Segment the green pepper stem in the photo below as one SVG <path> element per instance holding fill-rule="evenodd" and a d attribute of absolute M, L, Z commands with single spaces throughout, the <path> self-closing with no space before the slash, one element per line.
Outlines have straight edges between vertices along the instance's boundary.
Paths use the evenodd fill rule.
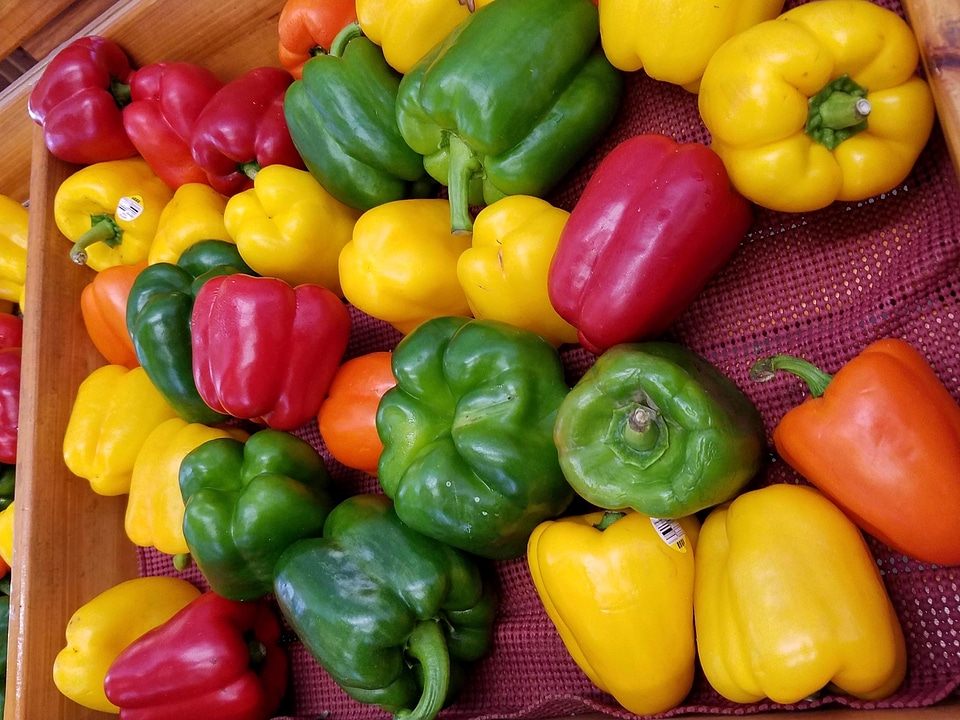
<path fill-rule="evenodd" d="M 449 145 L 449 166 L 447 182 L 451 217 L 451 231 L 456 234 L 472 232 L 473 224 L 469 209 L 469 188 L 471 179 L 480 168 L 480 164 L 471 148 L 458 136 L 453 133 L 448 133 L 447 137 Z"/>
<path fill-rule="evenodd" d="M 342 57 L 343 53 L 350 42 L 355 39 L 364 36 L 358 21 L 354 21 L 341 29 L 335 37 L 332 43 L 328 54 L 334 57 Z"/>
<path fill-rule="evenodd" d="M 118 78 L 111 77 L 110 82 L 110 92 L 119 108 L 123 109 L 132 101 L 131 88 L 129 84 L 121 82 Z"/>
<path fill-rule="evenodd" d="M 192 555 L 188 552 L 186 553 L 179 553 L 173 556 L 172 563 L 176 570 L 182 572 L 190 568 L 192 564 Z"/>
<path fill-rule="evenodd" d="M 843 141 L 867 128 L 867 119 L 871 110 L 871 103 L 866 97 L 868 91 L 845 74 L 833 80 L 808 101 L 808 118 L 804 130 L 806 134 L 832 151 Z"/>
<path fill-rule="evenodd" d="M 76 240 L 70 251 L 70 257 L 73 262 L 82 265 L 87 262 L 88 256 L 86 249 L 100 241 L 113 248 L 121 242 L 123 231 L 113 218 L 108 215 L 91 216 L 92 227 Z"/>
<path fill-rule="evenodd" d="M 406 653 L 421 664 L 423 691 L 415 708 L 398 711 L 395 716 L 398 720 L 433 720 L 443 707 L 449 690 L 451 668 L 446 639 L 440 623 L 434 619 L 417 623 L 407 642 Z"/>
<path fill-rule="evenodd" d="M 823 371 L 808 361 L 790 355 L 777 355 L 760 359 L 750 369 L 750 379 L 757 382 L 766 382 L 772 379 L 778 370 L 783 370 L 792 374 L 805 381 L 814 397 L 822 396 L 833 376 Z"/>
<path fill-rule="evenodd" d="M 626 515 L 626 513 L 622 511 L 605 511 L 602 516 L 599 522 L 594 525 L 596 529 L 602 532 Z"/>
<path fill-rule="evenodd" d="M 238 163 L 237 168 L 239 172 L 247 176 L 249 179 L 254 180 L 261 169 L 261 165 L 255 160 L 242 163 Z"/>

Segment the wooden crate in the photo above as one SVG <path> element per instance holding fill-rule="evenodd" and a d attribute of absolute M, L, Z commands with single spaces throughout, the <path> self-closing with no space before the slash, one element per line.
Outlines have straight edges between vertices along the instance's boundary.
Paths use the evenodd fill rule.
<path fill-rule="evenodd" d="M 17 173 L 28 172 L 31 210 L 18 474 L 15 559 L 6 712 L 7 720 L 73 720 L 109 717 L 80 707 L 59 694 L 51 679 L 52 660 L 63 645 L 64 624 L 77 607 L 108 587 L 137 574 L 136 552 L 123 531 L 124 498 L 106 498 L 92 494 L 87 483 L 73 476 L 63 464 L 61 444 L 76 388 L 85 376 L 103 362 L 84 332 L 77 301 L 81 289 L 92 277 L 92 271 L 72 265 L 52 216 L 52 199 L 57 187 L 76 167 L 53 158 L 44 148 L 40 130 L 23 118 L 9 120 L 0 107 L 0 131 L 11 149 L 4 154 L 16 167 L 5 167 L 0 182 L 16 188 Z M 108 35 L 122 44 L 137 65 L 162 59 L 200 62 L 227 80 L 248 68 L 275 63 L 276 23 L 283 0 L 208 2 L 201 0 L 151 0 L 123 3 L 79 33 Z M 960 33 L 960 4 L 952 0 L 903 0 L 921 42 L 954 160 L 960 157 L 960 67 L 956 47 L 948 41 Z M 943 720 L 960 717 L 960 703 L 953 702 L 928 708 L 895 710 L 821 710 L 802 713 L 809 720 L 847 716 L 854 720 Z M 21 81 L 17 102 L 22 99 L 42 66 Z"/>

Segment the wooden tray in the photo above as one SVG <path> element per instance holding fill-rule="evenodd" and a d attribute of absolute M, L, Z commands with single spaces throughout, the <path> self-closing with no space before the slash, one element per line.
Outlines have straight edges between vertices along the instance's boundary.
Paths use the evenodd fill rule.
<path fill-rule="evenodd" d="M 81 707 L 61 696 L 51 680 L 52 661 L 63 645 L 65 623 L 78 606 L 105 589 L 138 573 L 136 552 L 123 531 L 124 498 L 105 498 L 91 493 L 88 484 L 69 473 L 62 460 L 61 444 L 76 388 L 85 376 L 103 362 L 85 334 L 77 302 L 82 287 L 92 278 L 92 271 L 72 265 L 52 216 L 52 199 L 57 187 L 76 167 L 53 158 L 43 147 L 41 132 L 25 116 L 26 96 L 42 65 L 23 78 L 0 113 L 0 127 L 6 150 L 0 186 L 15 197 L 28 196 L 19 189 L 20 173 L 28 173 L 31 206 L 18 475 L 15 559 L 6 709 L 6 720 L 72 720 L 110 717 Z M 205 0 L 155 0 L 125 3 L 81 31 L 81 35 L 104 34 L 122 43 L 136 64 L 168 59 L 200 62 L 227 79 L 255 66 L 275 64 L 276 24 L 283 0 L 216 3 Z M 960 3 L 955 0 L 903 0 L 920 40 L 954 161 L 960 158 L 960 58 L 954 38 L 960 37 Z M 878 711 L 835 709 L 802 713 L 809 720 L 849 716 L 855 720 L 936 720 L 960 717 L 960 701 L 928 708 Z M 18 118 L 6 111 L 22 99 L 25 114 Z"/>

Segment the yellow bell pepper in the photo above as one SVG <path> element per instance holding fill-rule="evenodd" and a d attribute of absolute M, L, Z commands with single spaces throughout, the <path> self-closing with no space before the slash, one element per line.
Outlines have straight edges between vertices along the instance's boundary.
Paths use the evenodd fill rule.
<path fill-rule="evenodd" d="M 142 547 L 154 547 L 162 553 L 177 555 L 189 553 L 182 529 L 185 506 L 179 486 L 179 470 L 182 459 L 191 451 L 208 440 L 230 437 L 243 441 L 248 437 L 248 433 L 238 428 L 216 428 L 198 423 L 188 423 L 178 417 L 161 422 L 146 438 L 134 462 L 125 516 L 125 531 L 131 542 Z"/>
<path fill-rule="evenodd" d="M 79 386 L 64 435 L 63 452 L 65 464 L 72 473 L 89 481 L 95 493 L 110 496 L 129 493 L 134 463 L 146 439 L 156 426 L 178 415 L 151 382 L 142 367 L 131 369 L 117 365 L 105 365 L 93 371 Z"/>
<path fill-rule="evenodd" d="M 440 316 L 472 316 L 469 304 L 457 276 L 458 259 L 471 245 L 471 234 L 453 234 L 450 229 L 448 200 L 442 199 L 411 199 L 395 201 L 377 206 L 363 213 L 357 222 L 351 240 L 344 246 L 339 258 L 340 280 L 345 298 L 361 311 L 389 323 L 402 333 L 407 334 L 423 321 Z"/>
<path fill-rule="evenodd" d="M 527 559 L 533 582 L 545 609 L 572 658 L 597 687 L 613 696 L 626 710 L 640 715 L 664 712 L 678 705 L 692 688 L 695 664 L 693 607 L 695 556 L 699 523 L 694 515 L 675 520 L 660 520 L 629 510 L 625 511 L 600 511 L 543 522 L 535 528 L 528 541 Z"/>
<path fill-rule="evenodd" d="M 83 167 L 69 176 L 58 188 L 54 200 L 54 218 L 59 231 L 74 244 L 70 254 L 75 263 L 87 265 L 97 271 L 116 265 L 134 265 L 147 261 L 163 209 L 172 198 L 173 192 L 140 156 L 120 160 L 106 161 Z"/>
<path fill-rule="evenodd" d="M 932 94 L 926 81 L 917 74 L 919 51 L 913 32 L 900 15 L 866 0 L 818 0 L 795 8 L 737 34 L 716 51 L 703 74 L 698 100 L 701 117 L 735 187 L 748 199 L 769 209 L 791 212 L 813 211 L 837 201 L 860 201 L 890 190 L 904 181 L 930 136 L 935 116 Z"/>
<path fill-rule="evenodd" d="M 165 263 L 176 264 L 184 250 L 201 240 L 214 239 L 229 242 L 234 242 L 225 226 L 224 215 L 227 198 L 205 183 L 187 183 L 178 187 L 160 215 L 156 232 L 147 257 L 148 264 Z"/>
<path fill-rule="evenodd" d="M 503 321 L 538 333 L 554 345 L 577 342 L 577 330 L 559 316 L 550 302 L 547 291 L 547 274 L 562 231 L 569 216 L 568 212 L 536 197 L 516 195 L 501 199 L 481 210 L 474 223 L 472 246 L 460 255 L 457 267 L 458 278 L 474 316 Z"/>
<path fill-rule="evenodd" d="M 777 483 L 744 494 L 711 512 L 703 523 L 697 548 L 694 606 L 699 657 L 707 680 L 722 696 L 734 702 L 749 703 L 768 698 L 780 703 L 795 703 L 830 686 L 861 699 L 876 700 L 892 695 L 904 679 L 906 666 L 905 638 L 869 547 L 858 529 L 835 505 L 813 487 Z"/>
<path fill-rule="evenodd" d="M 12 567 L 13 559 L 13 540 L 14 536 L 15 500 L 0 512 L 0 558 L 8 567 Z"/>
<path fill-rule="evenodd" d="M 342 297 L 338 266 L 339 253 L 349 241 L 360 212 L 343 204 L 330 195 L 308 171 L 277 164 L 261 168 L 254 181 L 254 187 L 231 197 L 227 204 L 224 217 L 227 228 L 245 262 L 260 275 L 280 278 L 293 286 L 309 283 L 321 285 Z"/>
<path fill-rule="evenodd" d="M 388 64 L 402 74 L 407 72 L 435 45 L 445 38 L 456 26 L 468 17 L 471 11 L 489 4 L 492 0 L 466 0 L 459 2 L 448 0 L 357 0 L 356 7 L 358 22 L 363 32 L 371 41 L 380 46 Z"/>
<path fill-rule="evenodd" d="M 690 2 L 686 0 L 604 0 L 598 4 L 602 49 L 613 67 L 629 72 L 641 70 L 654 79 L 678 85 L 691 92 L 697 92 L 702 74 L 712 54 L 729 38 L 754 25 L 777 17 L 784 5 L 784 0 L 716 0 L 712 2 Z"/>
<path fill-rule="evenodd" d="M 0 194 L 0 300 L 18 304 L 22 309 L 24 305 L 24 288 L 26 273 L 26 263 L 29 213 L 26 207 L 9 197 Z"/>
<path fill-rule="evenodd" d="M 75 611 L 65 629 L 66 644 L 55 657 L 53 668 L 53 681 L 63 695 L 82 706 L 102 712 L 118 714 L 120 709 L 107 699 L 103 686 L 107 670 L 121 652 L 146 632 L 163 624 L 200 595 L 199 589 L 186 580 L 173 577 L 150 577 L 133 578 L 109 588 L 88 601 Z"/>

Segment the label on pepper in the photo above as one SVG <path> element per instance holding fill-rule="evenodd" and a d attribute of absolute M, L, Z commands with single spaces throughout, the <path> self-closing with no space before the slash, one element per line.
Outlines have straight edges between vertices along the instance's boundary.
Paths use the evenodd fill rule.
<path fill-rule="evenodd" d="M 678 521 L 670 519 L 656 518 L 651 517 L 650 520 L 656 532 L 663 541 L 677 550 L 684 553 L 687 551 L 687 543 L 684 530 Z"/>
<path fill-rule="evenodd" d="M 120 198 L 117 204 L 116 213 L 117 218 L 124 221 L 130 221 L 134 220 L 141 215 L 144 210 L 143 199 L 139 196 L 125 196 Z"/>

